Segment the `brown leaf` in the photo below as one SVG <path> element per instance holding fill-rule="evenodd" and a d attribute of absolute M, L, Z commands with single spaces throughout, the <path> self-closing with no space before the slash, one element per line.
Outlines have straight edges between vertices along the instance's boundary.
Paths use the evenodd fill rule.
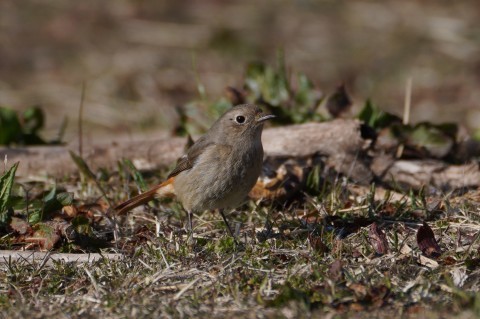
<path fill-rule="evenodd" d="M 303 210 L 299 210 L 294 213 L 296 213 L 296 217 L 305 225 L 317 225 L 321 219 L 320 216 L 320 215 L 317 211 L 309 212 L 308 213 Z"/>
<path fill-rule="evenodd" d="M 360 303 L 355 302 L 350 305 L 350 310 L 356 312 L 364 311 L 365 310 L 365 306 L 364 306 Z"/>
<path fill-rule="evenodd" d="M 382 208 L 380 209 L 379 214 L 382 216 L 386 216 L 390 217 L 395 215 L 397 213 L 397 209 L 391 202 L 384 204 Z"/>
<path fill-rule="evenodd" d="M 67 205 L 62 208 L 62 213 L 68 218 L 73 218 L 77 216 L 78 212 L 78 210 L 76 206 L 72 205 Z"/>
<path fill-rule="evenodd" d="M 32 230 L 28 222 L 20 218 L 16 217 L 12 217 L 10 224 L 10 228 L 16 233 L 22 235 L 24 235 L 28 233 L 31 233 Z"/>
<path fill-rule="evenodd" d="M 445 256 L 447 257 L 443 258 L 442 263 L 443 265 L 450 266 L 455 265 L 457 264 L 457 260 L 452 256 Z"/>
<path fill-rule="evenodd" d="M 246 100 L 245 99 L 245 93 L 233 87 L 228 86 L 225 90 L 227 97 L 231 102 L 234 105 L 244 104 Z"/>
<path fill-rule="evenodd" d="M 78 213 L 79 214 L 83 215 L 91 221 L 98 221 L 103 218 L 101 214 L 95 214 L 96 211 L 99 212 L 106 214 L 108 213 L 109 205 L 105 202 L 100 200 L 95 203 L 93 203 L 81 205 L 77 207 Z"/>
<path fill-rule="evenodd" d="M 321 236 L 315 235 L 311 233 L 309 233 L 308 238 L 310 245 L 314 250 L 320 253 L 324 253 L 328 251 L 328 247 L 323 243 L 322 238 Z"/>
<path fill-rule="evenodd" d="M 41 250 L 51 250 L 60 239 L 62 234 L 64 234 L 69 225 L 69 223 L 62 221 L 48 221 L 50 222 L 39 223 L 34 226 L 34 233 L 30 236 L 24 239 L 27 242 L 37 244 Z"/>
<path fill-rule="evenodd" d="M 349 110 L 349 109 L 352 104 L 352 102 L 345 88 L 345 84 L 341 84 L 336 90 L 328 99 L 326 107 L 331 115 L 336 118 L 337 117 Z"/>
<path fill-rule="evenodd" d="M 329 277 L 333 280 L 336 281 L 340 280 L 343 276 L 343 265 L 341 261 L 341 260 L 336 259 L 330 266 L 328 272 Z"/>
<path fill-rule="evenodd" d="M 379 307 L 383 306 L 384 303 L 390 292 L 390 291 L 387 286 L 383 285 L 372 287 L 369 290 L 368 295 L 371 302 L 374 307 Z"/>
<path fill-rule="evenodd" d="M 357 301 L 365 302 L 369 304 L 374 307 L 381 307 L 384 303 L 385 299 L 388 297 L 390 290 L 384 285 L 368 287 L 363 284 L 359 283 L 353 283 L 349 285 L 348 284 L 348 288 L 354 292 Z"/>
<path fill-rule="evenodd" d="M 370 225 L 369 230 L 369 240 L 376 253 L 382 255 L 388 253 L 388 242 L 384 232 L 380 229 L 378 227 L 377 223 L 374 222 L 374 223 Z"/>
<path fill-rule="evenodd" d="M 438 258 L 442 252 L 435 238 L 434 234 L 432 230 L 425 221 L 422 226 L 418 229 L 417 236 L 417 243 L 419 248 L 425 256 L 429 257 Z"/>
<path fill-rule="evenodd" d="M 51 250 L 54 246 L 60 239 L 60 235 L 56 231 L 54 228 L 47 224 L 44 223 L 35 225 L 35 230 L 32 236 L 26 238 L 24 241 L 37 244 L 41 250 Z"/>
<path fill-rule="evenodd" d="M 407 306 L 406 313 L 413 316 L 414 317 L 416 317 L 421 314 L 425 314 L 426 312 L 425 306 L 417 305 L 419 304 L 413 304 L 415 305 Z"/>
<path fill-rule="evenodd" d="M 433 270 L 439 267 L 439 263 L 435 260 L 431 258 L 429 258 L 423 255 L 420 255 L 418 259 L 418 263 Z"/>
<path fill-rule="evenodd" d="M 354 292 L 356 296 L 359 300 L 363 300 L 367 295 L 367 288 L 365 285 L 358 283 L 353 283 L 348 286 L 349 290 L 350 289 Z"/>
<path fill-rule="evenodd" d="M 302 161 L 291 161 L 280 163 L 273 161 L 266 161 L 261 174 L 257 182 L 249 194 L 249 197 L 255 200 L 261 199 L 265 201 L 270 201 L 283 202 L 288 200 L 297 194 L 302 188 L 306 170 Z"/>

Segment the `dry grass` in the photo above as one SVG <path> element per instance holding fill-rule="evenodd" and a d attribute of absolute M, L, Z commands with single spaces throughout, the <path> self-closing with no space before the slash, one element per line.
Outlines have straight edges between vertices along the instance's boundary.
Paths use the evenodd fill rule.
<path fill-rule="evenodd" d="M 121 253 L 125 256 L 120 260 L 104 259 L 89 263 L 15 261 L 2 263 L 0 304 L 2 316 L 10 318 L 74 318 L 219 317 L 295 318 L 324 316 L 369 318 L 374 317 L 473 318 L 480 313 L 479 231 L 480 227 L 478 192 L 471 191 L 456 197 L 442 196 L 432 212 L 423 204 L 433 199 L 424 200 L 422 195 L 411 195 L 409 204 L 387 201 L 371 202 L 372 194 L 361 198 L 350 196 L 347 184 L 326 187 L 328 191 L 298 199 L 289 207 L 261 205 L 251 202 L 229 216 L 231 223 L 237 225 L 240 247 L 228 236 L 219 214 L 207 213 L 195 217 L 195 242 L 189 245 L 183 227 L 186 217 L 176 203 L 157 203 L 153 206 L 136 210 L 125 220 L 119 220 L 119 239 L 101 251 Z M 423 220 L 428 220 L 444 253 L 437 259 L 423 257 L 417 246 L 415 233 Z M 377 254 L 371 243 L 368 226 L 373 220 L 385 234 L 389 250 L 384 255 Z M 63 181 L 87 202 L 99 197 L 99 192 L 88 182 Z M 86 251 L 88 247 L 64 241 L 57 251 Z M 112 238 L 112 228 L 106 223 L 96 223 L 95 233 Z M 107 184 L 116 190 L 123 188 L 114 174 Z"/>

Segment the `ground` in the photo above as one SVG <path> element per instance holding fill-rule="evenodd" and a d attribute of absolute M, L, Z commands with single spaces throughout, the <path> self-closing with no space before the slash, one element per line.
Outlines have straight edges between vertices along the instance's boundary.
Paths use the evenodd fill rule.
<path fill-rule="evenodd" d="M 10 146 L 0 149 L 0 158 L 5 159 L 0 182 L 0 245 L 3 255 L 21 251 L 47 251 L 58 257 L 65 253 L 104 255 L 94 261 L 78 262 L 26 257 L 0 261 L 0 316 L 7 318 L 140 318 L 161 317 L 316 318 L 389 318 L 476 318 L 480 316 L 480 195 L 478 185 L 439 187 L 433 183 L 417 186 L 388 183 L 380 176 L 366 184 L 325 164 L 323 155 L 302 160 L 303 179 L 295 194 L 285 199 L 258 195 L 227 215 L 238 241 L 230 237 L 218 212 L 205 212 L 194 216 L 193 240 L 188 238 L 185 211 L 173 200 L 156 200 L 123 216 L 116 216 L 110 207 L 167 178 L 169 166 L 143 167 L 131 158 L 112 159 L 111 167 L 96 167 L 79 150 L 101 142 L 162 130 L 162 137 L 203 133 L 225 108 L 247 100 L 277 115 L 276 127 L 309 122 L 330 121 L 337 117 L 352 118 L 362 122 L 362 133 L 377 144 L 364 152 L 372 159 L 379 155 L 406 161 L 432 161 L 448 166 L 468 164 L 478 171 L 479 145 L 478 77 L 479 57 L 478 1 L 440 3 L 412 1 L 315 3 L 309 1 L 264 3 L 203 1 L 195 4 L 121 1 L 109 5 L 94 1 L 75 3 L 1 1 L 0 8 L 0 78 L 0 142 Z M 76 151 L 67 160 L 76 164 L 74 172 L 66 174 L 17 174 L 8 152 L 28 152 L 30 145 L 54 141 Z M 411 116 L 402 119 L 407 102 L 411 105 Z M 404 91 L 411 78 L 412 96 Z M 61 134 L 62 119 L 70 118 Z M 455 125 L 434 125 L 451 120 Z"/>

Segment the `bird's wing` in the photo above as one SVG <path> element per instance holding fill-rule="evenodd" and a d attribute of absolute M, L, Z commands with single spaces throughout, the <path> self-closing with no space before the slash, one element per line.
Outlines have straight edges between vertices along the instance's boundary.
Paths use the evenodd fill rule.
<path fill-rule="evenodd" d="M 209 147 L 216 143 L 209 141 L 203 136 L 192 145 L 189 149 L 186 155 L 182 156 L 177 163 L 176 167 L 172 170 L 168 176 L 168 178 L 174 177 L 183 171 L 191 169 L 194 165 L 199 156 Z"/>

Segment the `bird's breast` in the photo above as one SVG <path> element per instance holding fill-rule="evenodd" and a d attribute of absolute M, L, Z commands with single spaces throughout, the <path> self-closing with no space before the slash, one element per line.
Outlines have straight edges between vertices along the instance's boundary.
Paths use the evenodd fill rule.
<path fill-rule="evenodd" d="M 263 149 L 261 143 L 251 143 L 247 146 L 243 145 L 230 146 L 220 145 L 214 145 L 203 152 L 192 168 L 177 175 L 174 184 L 178 199 L 181 201 L 185 209 L 193 211 L 201 211 L 209 209 L 224 208 L 233 208 L 242 203 L 255 183 L 260 173 L 263 160 Z"/>

